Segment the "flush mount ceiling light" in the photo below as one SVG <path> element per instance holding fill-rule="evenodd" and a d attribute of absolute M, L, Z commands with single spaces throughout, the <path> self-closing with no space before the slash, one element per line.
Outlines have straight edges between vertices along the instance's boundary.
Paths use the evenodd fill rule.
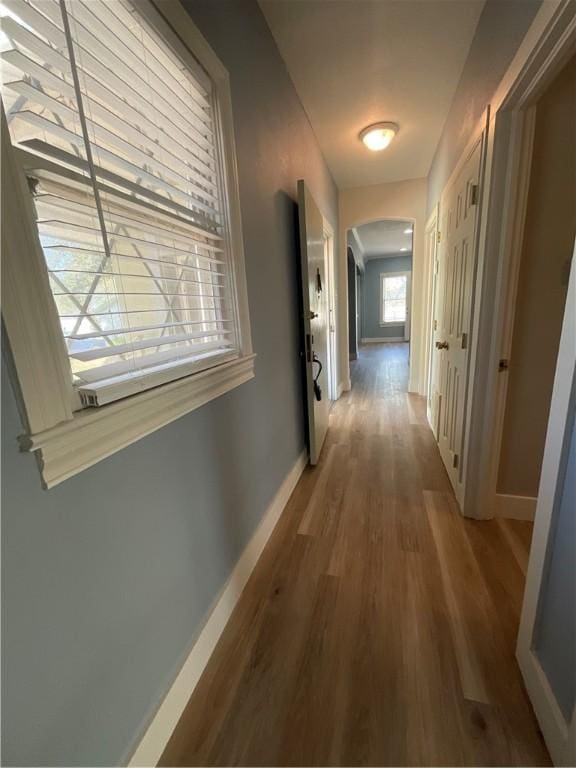
<path fill-rule="evenodd" d="M 362 130 L 360 134 L 360 138 L 367 148 L 373 151 L 380 151 L 387 148 L 395 136 L 398 130 L 398 125 L 390 122 L 381 122 L 369 126 Z"/>

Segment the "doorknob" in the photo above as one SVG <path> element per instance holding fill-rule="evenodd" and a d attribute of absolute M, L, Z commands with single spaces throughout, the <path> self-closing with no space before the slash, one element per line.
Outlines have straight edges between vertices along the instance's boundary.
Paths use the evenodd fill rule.
<path fill-rule="evenodd" d="M 448 342 L 444 341 L 445 342 L 436 342 L 435 345 L 437 349 L 447 349 L 450 347 L 449 346 Z"/>

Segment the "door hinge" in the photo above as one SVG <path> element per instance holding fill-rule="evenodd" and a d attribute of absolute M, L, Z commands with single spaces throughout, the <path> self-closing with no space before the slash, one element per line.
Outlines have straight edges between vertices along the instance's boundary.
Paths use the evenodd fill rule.
<path fill-rule="evenodd" d="M 470 194 L 470 205 L 476 205 L 478 202 L 479 191 L 479 187 L 476 183 L 471 185 Z"/>
<path fill-rule="evenodd" d="M 454 454 L 453 461 L 453 468 L 458 468 L 459 456 L 458 454 Z"/>
<path fill-rule="evenodd" d="M 467 347 L 467 335 L 466 333 L 462 333 L 461 340 L 461 349 L 466 349 Z"/>
<path fill-rule="evenodd" d="M 499 372 L 505 371 L 509 369 L 509 360 L 507 359 L 500 359 L 498 367 Z"/>
<path fill-rule="evenodd" d="M 312 344 L 313 342 L 311 334 L 306 334 L 306 361 L 308 362 L 312 362 Z"/>
<path fill-rule="evenodd" d="M 437 233 L 437 242 L 440 243 L 441 239 L 441 233 L 439 230 Z"/>
<path fill-rule="evenodd" d="M 434 323 L 434 330 L 437 330 L 438 322 L 435 318 Z"/>

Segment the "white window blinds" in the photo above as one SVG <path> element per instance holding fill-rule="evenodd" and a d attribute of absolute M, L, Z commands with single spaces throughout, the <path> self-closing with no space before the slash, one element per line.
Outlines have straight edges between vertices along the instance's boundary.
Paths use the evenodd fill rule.
<path fill-rule="evenodd" d="M 216 113 L 210 80 L 186 48 L 172 48 L 142 14 L 145 6 L 126 0 L 1 0 L 2 28 L 3 96 L 12 142 L 23 155 L 33 193 L 39 234 L 68 353 L 73 379 L 85 405 L 100 405 L 236 357 L 238 348 L 233 278 L 228 252 Z"/>

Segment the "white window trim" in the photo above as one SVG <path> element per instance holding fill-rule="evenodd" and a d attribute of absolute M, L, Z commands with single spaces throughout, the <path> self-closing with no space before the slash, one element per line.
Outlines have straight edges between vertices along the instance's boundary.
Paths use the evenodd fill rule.
<path fill-rule="evenodd" d="M 19 440 L 22 450 L 35 452 L 38 458 L 44 487 L 49 488 L 254 377 L 254 359 L 251 338 L 229 76 L 227 71 L 178 0 L 149 0 L 152 6 L 142 3 L 143 14 L 153 21 L 155 28 L 169 40 L 183 56 L 190 56 L 190 50 L 212 79 L 216 96 L 216 118 L 219 123 L 227 227 L 239 333 L 240 352 L 237 358 L 206 370 L 99 408 L 73 412 L 73 391 L 63 337 L 49 287 L 48 276 L 37 232 L 32 200 L 23 171 L 16 159 L 2 110 L 2 314 L 10 347 L 11 371 L 14 375 L 26 432 Z"/>
<path fill-rule="evenodd" d="M 396 327 L 405 326 L 405 338 L 409 338 L 410 313 L 411 301 L 411 271 L 399 271 L 397 272 L 384 272 L 380 273 L 380 298 L 379 323 L 380 327 Z M 386 322 L 383 320 L 384 314 L 384 293 L 383 286 L 385 278 L 399 277 L 406 276 L 406 321 L 396 321 Z"/>

